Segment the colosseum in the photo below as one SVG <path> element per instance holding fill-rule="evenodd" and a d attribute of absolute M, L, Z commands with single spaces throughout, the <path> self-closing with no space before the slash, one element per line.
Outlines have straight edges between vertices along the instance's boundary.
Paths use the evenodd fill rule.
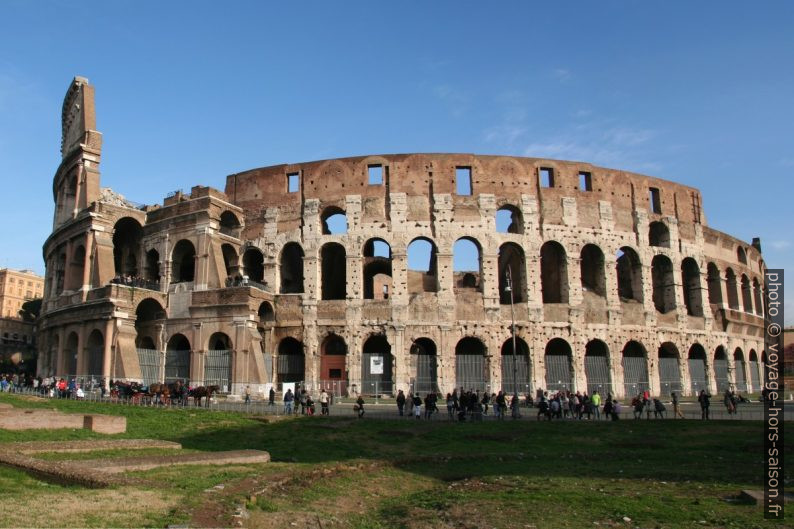
<path fill-rule="evenodd" d="M 40 331 L 40 374 L 144 381 L 186 380 L 192 385 L 217 384 L 233 395 L 248 386 L 260 392 L 294 382 L 312 389 L 325 387 L 337 394 L 394 394 L 398 389 L 422 392 L 458 388 L 526 393 L 563 388 L 627 395 L 648 388 L 653 394 L 718 392 L 732 386 L 742 392 L 758 392 L 763 362 L 762 258 L 759 239 L 749 244 L 707 226 L 698 189 L 660 179 L 579 162 L 520 157 L 461 154 L 375 155 L 264 167 L 227 176 L 224 191 L 201 186 L 167 195 L 161 205 L 138 205 L 99 185 L 102 136 L 96 129 L 93 86 L 78 76 L 71 84 L 63 102 L 61 161 L 53 179 L 54 224 L 43 250 L 47 268 Z"/>

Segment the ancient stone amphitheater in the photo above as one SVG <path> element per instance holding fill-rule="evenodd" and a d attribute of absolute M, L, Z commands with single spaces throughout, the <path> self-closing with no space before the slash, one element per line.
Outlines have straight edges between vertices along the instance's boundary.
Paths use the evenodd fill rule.
<path fill-rule="evenodd" d="M 109 379 L 184 380 L 192 384 L 217 384 L 231 393 L 296 383 L 341 394 L 467 389 L 529 393 L 560 388 L 626 395 L 648 387 L 653 394 L 716 392 L 734 385 L 739 391 L 758 391 L 762 365 L 762 258 L 758 239 L 750 244 L 706 226 L 700 191 L 680 184 L 582 162 L 464 154 L 374 155 L 259 168 L 228 176 L 224 192 L 201 186 L 168 195 L 162 205 L 138 206 L 99 185 L 101 134 L 96 131 L 92 85 L 75 77 L 64 100 L 62 160 L 53 180 L 54 230 L 45 243 L 46 281 L 40 341 L 40 373 Z"/>

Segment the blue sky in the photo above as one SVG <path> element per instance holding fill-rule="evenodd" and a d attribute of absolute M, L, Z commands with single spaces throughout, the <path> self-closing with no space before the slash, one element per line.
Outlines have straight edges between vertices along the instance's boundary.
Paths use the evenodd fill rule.
<path fill-rule="evenodd" d="M 793 224 L 789 209 L 794 161 L 794 2 L 444 2 L 151 2 L 141 1 L 87 2 L 5 0 L 0 3 L 0 157 L 4 192 L 0 198 L 0 266 L 42 270 L 41 245 L 50 230 L 53 208 L 50 182 L 59 162 L 60 106 L 73 75 L 87 76 L 96 87 L 98 127 L 104 135 L 102 182 L 136 202 L 157 203 L 170 191 L 202 184 L 222 188 L 227 174 L 259 166 L 372 153 L 421 152 L 499 153 L 578 160 L 644 173 L 700 188 L 709 225 L 744 239 L 761 236 L 767 265 L 794 270 Z M 794 294 L 789 297 L 788 322 L 794 321 Z"/>

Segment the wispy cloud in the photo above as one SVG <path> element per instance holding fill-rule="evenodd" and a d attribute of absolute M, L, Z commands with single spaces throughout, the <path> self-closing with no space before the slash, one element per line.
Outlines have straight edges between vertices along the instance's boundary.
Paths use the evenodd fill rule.
<path fill-rule="evenodd" d="M 773 249 L 778 250 L 784 250 L 790 247 L 791 245 L 790 241 L 784 240 L 776 240 L 770 242 L 770 245 Z"/>
<path fill-rule="evenodd" d="M 783 167 L 794 167 L 794 158 L 788 157 L 784 158 L 783 158 L 778 161 L 778 165 L 782 166 Z"/>
<path fill-rule="evenodd" d="M 557 68 L 552 71 L 552 77 L 559 81 L 559 82 L 564 83 L 569 81 L 573 78 L 573 74 L 570 70 L 563 68 Z"/>
<path fill-rule="evenodd" d="M 462 91 L 451 85 L 443 84 L 445 85 L 437 85 L 433 87 L 433 92 L 436 97 L 447 105 L 450 112 L 454 117 L 461 117 L 466 114 L 470 105 L 471 97 L 468 93 Z"/>

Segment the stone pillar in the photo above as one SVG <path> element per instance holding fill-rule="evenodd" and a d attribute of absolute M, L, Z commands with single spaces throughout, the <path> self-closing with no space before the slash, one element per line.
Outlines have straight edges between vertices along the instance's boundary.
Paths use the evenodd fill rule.
<path fill-rule="evenodd" d="M 56 355 L 56 371 L 54 374 L 56 375 L 65 373 L 66 369 L 66 364 L 64 352 L 64 343 L 67 337 L 60 333 L 58 341 Z"/>
<path fill-rule="evenodd" d="M 647 366 L 649 382 L 649 390 L 651 395 L 660 396 L 660 385 L 659 362 L 658 349 L 652 349 L 647 351 L 647 360 L 648 366 Z"/>
<path fill-rule="evenodd" d="M 91 272 L 93 265 L 93 234 L 91 230 L 86 232 L 85 243 L 85 255 L 82 282 L 82 302 L 86 301 L 88 292 L 91 288 Z"/>
<path fill-rule="evenodd" d="M 103 349 L 103 364 L 102 373 L 103 379 L 102 384 L 105 389 L 109 391 L 109 381 L 111 377 L 112 349 L 114 345 L 113 342 L 114 336 L 115 320 L 111 318 L 105 322 Z"/>
<path fill-rule="evenodd" d="M 205 352 L 203 344 L 202 327 L 202 323 L 193 323 L 193 340 L 191 341 L 190 368 L 190 384 L 195 386 L 204 384 L 204 370 Z"/>
<path fill-rule="evenodd" d="M 397 395 L 397 390 L 402 390 L 407 393 L 411 375 L 410 364 L 411 355 L 410 352 L 410 344 L 406 344 L 405 333 L 405 325 L 394 325 L 394 343 L 392 346 L 392 355 L 394 356 L 395 362 L 393 374 L 395 383 L 393 389 L 393 394 Z"/>

